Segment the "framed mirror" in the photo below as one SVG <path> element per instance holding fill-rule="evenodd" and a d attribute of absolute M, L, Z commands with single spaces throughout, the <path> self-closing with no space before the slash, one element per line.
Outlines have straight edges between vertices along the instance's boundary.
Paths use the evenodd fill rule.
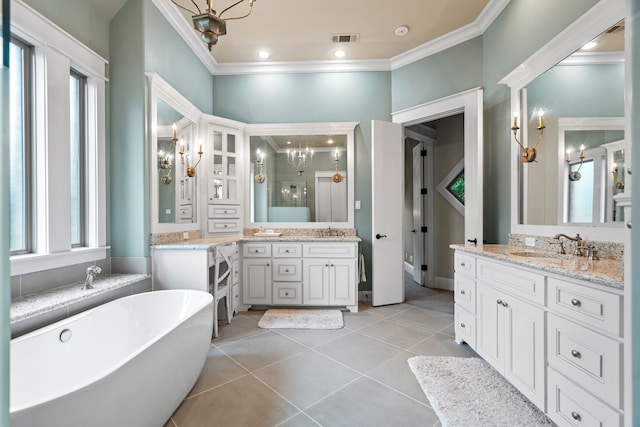
<path fill-rule="evenodd" d="M 357 122 L 341 123 L 278 124 L 268 125 L 247 125 L 246 130 L 248 185 L 245 193 L 246 219 L 249 227 L 291 228 L 354 227 L 354 172 L 354 132 Z"/>
<path fill-rule="evenodd" d="M 198 150 L 202 151 L 199 141 L 199 124 L 202 113 L 182 95 L 155 73 L 148 73 L 148 143 L 150 160 L 151 218 L 151 233 L 188 231 L 199 229 L 198 206 L 198 176 L 189 177 L 186 166 L 198 160 Z"/>
<path fill-rule="evenodd" d="M 624 161 L 624 94 L 626 89 L 624 55 L 624 8 L 617 1 L 611 4 L 595 6 L 501 81 L 511 87 L 512 113 L 522 118 L 516 131 L 524 147 L 533 147 L 540 138 L 535 161 L 529 163 L 520 161 L 522 150 L 511 134 L 512 153 L 511 168 L 512 196 L 511 233 L 550 236 L 560 232 L 582 235 L 594 240 L 623 242 L 621 210 L 613 197 L 625 190 L 620 175 Z M 588 41 L 595 41 L 600 44 L 596 52 L 582 50 Z M 614 177 L 614 162 L 619 172 Z"/>

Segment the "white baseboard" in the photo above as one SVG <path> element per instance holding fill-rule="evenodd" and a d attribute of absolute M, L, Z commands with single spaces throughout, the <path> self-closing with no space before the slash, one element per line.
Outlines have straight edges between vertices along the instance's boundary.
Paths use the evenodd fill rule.
<path fill-rule="evenodd" d="M 414 270 L 414 265 L 406 261 L 404 261 L 404 271 L 408 273 L 413 276 Z"/>
<path fill-rule="evenodd" d="M 454 291 L 455 287 L 454 286 L 454 281 L 452 278 L 436 277 L 435 280 L 435 284 L 434 288 L 452 291 Z"/>

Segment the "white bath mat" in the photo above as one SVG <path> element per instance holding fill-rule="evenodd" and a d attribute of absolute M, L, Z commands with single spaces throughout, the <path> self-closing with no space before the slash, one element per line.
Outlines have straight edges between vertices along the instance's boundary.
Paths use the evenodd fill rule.
<path fill-rule="evenodd" d="M 321 310 L 315 309 L 268 309 L 258 323 L 258 327 L 270 329 L 341 329 L 344 325 L 343 316 L 341 311 L 336 309 Z"/>
<path fill-rule="evenodd" d="M 443 427 L 510 426 L 534 427 L 539 426 L 551 427 L 555 425 L 538 409 L 485 361 L 479 358 L 418 356 L 408 359 L 408 363 L 440 421 Z"/>

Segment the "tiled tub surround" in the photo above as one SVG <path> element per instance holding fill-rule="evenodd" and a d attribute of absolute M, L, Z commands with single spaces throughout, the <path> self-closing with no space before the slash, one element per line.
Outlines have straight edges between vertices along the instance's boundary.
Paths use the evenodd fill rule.
<path fill-rule="evenodd" d="M 503 261 L 507 261 L 522 266 L 535 268 L 543 271 L 560 274 L 577 279 L 587 280 L 593 283 L 620 289 L 624 288 L 622 261 L 613 259 L 589 260 L 585 257 L 579 257 L 572 255 L 562 255 L 554 251 L 533 248 L 524 246 L 506 245 L 495 245 L 450 245 L 453 249 L 472 253 Z M 522 253 L 532 253 L 528 257 Z"/>
<path fill-rule="evenodd" d="M 527 249 L 540 249 L 558 252 L 559 248 L 558 241 L 551 236 L 540 236 L 516 234 L 509 234 L 508 239 L 508 244 L 515 246 L 525 246 L 526 238 L 533 238 L 535 241 L 535 247 L 527 247 Z M 586 238 L 584 242 L 589 245 L 593 245 L 599 250 L 599 258 L 604 259 L 608 259 L 623 260 L 624 244 L 620 243 L 599 241 L 592 241 Z M 563 238 L 567 254 L 572 254 L 575 249 L 576 242 L 570 241 Z"/>
<path fill-rule="evenodd" d="M 104 275 L 100 274 L 93 282 L 94 289 L 82 290 L 85 281 L 80 281 L 24 296 L 12 301 L 10 312 L 10 316 L 12 337 L 16 337 L 88 309 L 125 296 L 151 291 L 151 276 L 146 274 L 130 274 Z"/>

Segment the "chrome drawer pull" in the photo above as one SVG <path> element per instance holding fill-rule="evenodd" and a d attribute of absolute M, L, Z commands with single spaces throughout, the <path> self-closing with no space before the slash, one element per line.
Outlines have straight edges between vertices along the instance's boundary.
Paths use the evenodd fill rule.
<path fill-rule="evenodd" d="M 573 411 L 571 413 L 572 418 L 575 420 L 579 421 L 581 420 L 581 416 L 577 412 Z"/>
<path fill-rule="evenodd" d="M 508 303 L 504 302 L 502 303 L 503 307 L 508 308 Z"/>
<path fill-rule="evenodd" d="M 465 328 L 465 324 L 463 323 L 460 324 L 461 328 Z"/>
<path fill-rule="evenodd" d="M 464 262 L 460 262 L 460 266 L 463 267 L 465 267 L 466 266 Z"/>
<path fill-rule="evenodd" d="M 577 299 L 572 299 L 571 302 L 572 305 L 578 307 L 582 306 L 581 305 L 581 301 Z"/>
<path fill-rule="evenodd" d="M 576 358 L 581 358 L 581 353 L 579 351 L 575 350 L 571 350 L 571 355 Z"/>
<path fill-rule="evenodd" d="M 501 299 L 498 299 L 497 302 L 498 303 L 496 304 L 503 305 L 503 303 Z"/>

